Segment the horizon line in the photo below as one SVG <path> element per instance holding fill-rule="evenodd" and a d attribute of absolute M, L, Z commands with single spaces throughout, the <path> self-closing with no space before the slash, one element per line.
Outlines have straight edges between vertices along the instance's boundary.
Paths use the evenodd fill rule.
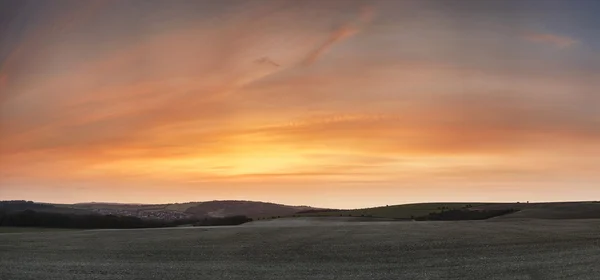
<path fill-rule="evenodd" d="M 143 206 L 144 205 L 162 205 L 179 204 L 194 203 L 217 202 L 233 201 L 238 202 L 244 202 L 267 203 L 287 206 L 296 207 L 308 207 L 320 209 L 352 210 L 367 209 L 372 208 L 419 204 L 433 204 L 456 203 L 494 203 L 498 204 L 513 203 L 536 203 L 540 204 L 547 203 L 598 203 L 600 200 L 565 200 L 543 201 L 525 200 L 527 201 L 438 201 L 418 202 L 414 202 L 394 204 L 390 204 L 371 206 L 359 208 L 334 208 L 320 207 L 308 205 L 293 205 L 267 201 L 250 200 L 218 199 L 202 201 L 171 202 L 163 203 L 138 203 L 116 202 L 94 202 L 96 201 L 86 202 L 62 203 L 37 201 L 24 199 L 11 199 L 9 200 L 0 200 L 0 202 L 13 201 L 29 201 L 36 203 L 58 205 L 96 204 L 106 204 L 129 205 Z"/>

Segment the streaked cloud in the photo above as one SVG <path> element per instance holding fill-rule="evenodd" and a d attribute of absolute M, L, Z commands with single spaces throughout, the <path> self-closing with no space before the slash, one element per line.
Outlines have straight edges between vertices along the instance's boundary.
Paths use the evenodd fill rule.
<path fill-rule="evenodd" d="M 366 6 L 361 9 L 359 14 L 353 22 L 345 23 L 330 34 L 329 38 L 310 53 L 304 62 L 305 65 L 311 65 L 332 48 L 336 44 L 346 39 L 355 35 L 360 32 L 363 27 L 371 21 L 374 15 L 374 7 Z"/>
<path fill-rule="evenodd" d="M 549 44 L 561 49 L 569 48 L 576 45 L 580 43 L 579 41 L 573 38 L 567 36 L 548 33 L 527 33 L 523 35 L 523 38 L 529 41 L 538 43 Z"/>

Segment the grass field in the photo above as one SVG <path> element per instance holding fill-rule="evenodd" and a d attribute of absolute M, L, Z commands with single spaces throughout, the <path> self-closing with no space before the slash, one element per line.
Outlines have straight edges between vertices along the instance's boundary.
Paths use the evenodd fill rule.
<path fill-rule="evenodd" d="M 77 231 L 33 233 L 0 234 L 0 279 L 20 280 L 27 279 L 150 279 L 188 280 L 193 279 L 460 279 L 600 279 L 600 220 L 559 220 L 431 222 L 360 222 L 350 222 L 338 217 L 334 222 L 322 220 L 331 218 L 304 218 L 261 221 L 234 227 Z"/>

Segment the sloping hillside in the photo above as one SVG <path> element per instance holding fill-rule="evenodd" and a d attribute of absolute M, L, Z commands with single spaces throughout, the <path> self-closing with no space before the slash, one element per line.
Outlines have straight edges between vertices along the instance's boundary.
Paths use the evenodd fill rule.
<path fill-rule="evenodd" d="M 67 206 L 60 206 L 47 203 L 41 203 L 30 201 L 0 201 L 0 211 L 7 212 L 14 212 L 18 211 L 31 210 L 39 212 L 57 213 L 72 214 L 89 214 L 93 212 L 84 209 L 78 209 Z"/>
<path fill-rule="evenodd" d="M 447 213 L 451 210 L 494 212 L 508 210 L 517 210 L 514 212 L 505 214 L 492 218 L 493 220 L 516 219 L 600 219 L 600 202 L 554 202 L 550 203 L 425 203 L 398 205 L 371 208 L 351 210 L 327 212 L 314 212 L 298 215 L 301 216 L 311 216 L 315 217 L 330 216 L 363 217 L 391 218 L 396 219 L 411 219 L 426 216 L 444 211 Z"/>
<path fill-rule="evenodd" d="M 169 204 L 139 204 L 113 203 L 92 202 L 88 203 L 78 203 L 70 205 L 70 207 L 81 209 L 104 209 L 125 210 L 134 210 L 138 211 L 143 210 L 164 210 Z"/>
<path fill-rule="evenodd" d="M 321 212 L 315 212 L 303 214 L 299 214 L 302 216 L 341 216 L 364 217 L 384 218 L 401 219 L 411 219 L 417 217 L 425 216 L 431 213 L 435 213 L 447 210 L 464 209 L 486 205 L 485 203 L 418 203 L 416 204 L 409 204 L 386 206 L 370 208 L 350 210 Z"/>
<path fill-rule="evenodd" d="M 514 209 L 519 209 L 520 211 L 510 214 L 494 218 L 494 220 L 519 219 L 600 219 L 600 202 L 562 202 L 558 203 L 537 203 L 513 205 Z"/>
<path fill-rule="evenodd" d="M 167 210 L 177 211 L 184 212 L 191 207 L 196 206 L 202 203 L 203 202 L 187 202 L 185 203 L 177 203 L 169 204 L 164 208 Z"/>
<path fill-rule="evenodd" d="M 293 206 L 271 203 L 248 201 L 209 201 L 200 203 L 187 209 L 185 213 L 191 214 L 198 217 L 221 217 L 239 215 L 244 215 L 252 218 L 263 217 L 282 216 L 291 215 L 301 211 L 309 210 L 314 208 L 306 206 Z"/>
<path fill-rule="evenodd" d="M 319 209 L 306 206 L 293 206 L 271 203 L 251 201 L 239 201 L 227 200 L 225 201 L 191 202 L 184 203 L 162 204 L 130 204 L 108 203 L 95 203 L 59 204 L 40 203 L 28 201 L 0 201 L 0 210 L 9 211 L 16 211 L 31 210 L 42 212 L 78 213 L 85 214 L 95 213 L 105 215 L 132 216 L 142 218 L 153 218 L 171 220 L 195 217 L 221 217 L 243 215 L 253 218 L 264 217 L 273 217 L 291 215 L 299 211 L 314 210 Z"/>

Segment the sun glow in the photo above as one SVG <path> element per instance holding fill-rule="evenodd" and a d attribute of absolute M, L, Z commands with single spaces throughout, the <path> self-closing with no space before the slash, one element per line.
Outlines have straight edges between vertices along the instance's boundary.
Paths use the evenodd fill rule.
<path fill-rule="evenodd" d="M 311 160 L 302 154 L 291 150 L 261 149 L 247 152 L 216 155 L 188 155 L 180 157 L 121 160 L 108 163 L 101 163 L 87 169 L 86 175 L 115 174 L 124 172 L 132 174 L 144 175 L 166 178 L 171 178 L 195 176 L 204 176 L 212 178 L 247 175 L 271 175 L 291 173 L 307 168 L 311 165 Z"/>

